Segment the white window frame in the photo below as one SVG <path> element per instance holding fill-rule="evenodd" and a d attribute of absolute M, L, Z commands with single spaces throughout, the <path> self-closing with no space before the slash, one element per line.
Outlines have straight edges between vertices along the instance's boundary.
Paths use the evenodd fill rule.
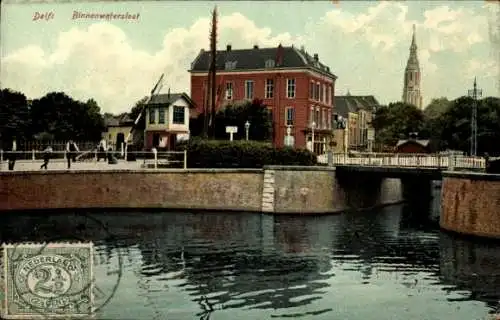
<path fill-rule="evenodd" d="M 323 129 L 326 129 L 327 128 L 326 123 L 326 111 L 323 107 L 321 110 L 321 124 Z"/>
<path fill-rule="evenodd" d="M 315 101 L 319 101 L 319 97 L 320 83 L 318 82 L 316 82 L 315 87 Z"/>
<path fill-rule="evenodd" d="M 294 99 L 296 96 L 296 82 L 295 78 L 291 78 L 293 79 L 287 79 L 286 84 L 286 88 L 287 98 L 290 99 Z"/>
<path fill-rule="evenodd" d="M 252 80 L 246 80 L 245 83 L 245 99 L 253 99 L 254 93 L 254 81 Z M 251 83 L 251 86 L 250 85 Z M 250 89 L 251 88 L 251 91 Z"/>
<path fill-rule="evenodd" d="M 294 126 L 295 124 L 295 108 L 290 106 L 289 106 L 285 108 L 285 126 Z M 289 118 L 289 111 L 291 111 L 291 118 Z"/>
<path fill-rule="evenodd" d="M 228 100 L 232 100 L 233 98 L 233 83 L 232 81 L 228 81 L 226 82 L 225 99 Z"/>
<path fill-rule="evenodd" d="M 320 120 L 321 115 L 320 113 L 320 109 L 321 108 L 317 107 L 315 109 L 315 117 L 316 129 L 319 129 L 321 124 L 320 122 L 321 118 Z"/>
<path fill-rule="evenodd" d="M 266 99 L 270 99 L 274 97 L 274 79 L 266 79 L 265 86 L 265 97 Z"/>

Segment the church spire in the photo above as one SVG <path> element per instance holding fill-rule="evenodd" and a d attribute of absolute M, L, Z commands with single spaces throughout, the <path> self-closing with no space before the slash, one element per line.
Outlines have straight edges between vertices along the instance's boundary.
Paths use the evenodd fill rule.
<path fill-rule="evenodd" d="M 416 27 L 417 26 L 413 25 L 413 30 L 409 56 L 405 70 L 404 79 L 403 102 L 414 105 L 421 109 L 422 107 L 422 101 L 420 87 L 420 68 L 418 59 L 416 39 Z"/>

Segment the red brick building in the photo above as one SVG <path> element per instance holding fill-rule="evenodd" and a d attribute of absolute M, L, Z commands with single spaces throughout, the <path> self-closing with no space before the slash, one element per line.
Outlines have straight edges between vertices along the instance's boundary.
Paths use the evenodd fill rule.
<path fill-rule="evenodd" d="M 229 44 L 225 50 L 217 52 L 217 68 L 216 84 L 223 89 L 216 109 L 228 104 L 257 98 L 262 100 L 271 109 L 273 117 L 273 141 L 276 146 L 284 146 L 288 127 L 294 139 L 294 147 L 311 147 L 314 131 L 314 148 L 317 153 L 323 153 L 332 136 L 332 116 L 336 77 L 329 68 L 320 62 L 317 54 L 311 56 L 302 48 L 289 47 L 261 48 L 255 46 L 251 49 L 233 50 Z M 191 97 L 196 107 L 194 115 L 203 113 L 206 102 L 206 97 L 208 90 L 208 72 L 210 61 L 210 55 L 208 51 L 201 50 L 191 66 Z"/>

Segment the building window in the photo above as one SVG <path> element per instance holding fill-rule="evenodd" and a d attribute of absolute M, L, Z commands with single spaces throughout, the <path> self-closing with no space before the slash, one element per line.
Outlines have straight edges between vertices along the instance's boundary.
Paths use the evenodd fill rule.
<path fill-rule="evenodd" d="M 315 88 L 315 100 L 318 101 L 319 101 L 319 97 L 320 85 L 319 83 L 316 83 Z"/>
<path fill-rule="evenodd" d="M 248 80 L 246 81 L 245 82 L 245 99 L 253 99 L 254 91 L 254 81 Z"/>
<path fill-rule="evenodd" d="M 321 113 L 322 123 L 321 121 L 322 128 L 326 129 L 327 128 L 326 119 L 326 113 L 324 108 L 323 110 L 322 108 Z"/>
<path fill-rule="evenodd" d="M 315 122 L 314 118 L 315 112 L 314 114 L 314 109 L 311 105 L 310 109 L 309 122 L 309 123 L 312 128 L 312 123 Z"/>
<path fill-rule="evenodd" d="M 287 107 L 285 110 L 286 126 L 293 126 L 294 124 L 294 119 L 295 117 L 294 112 L 294 108 L 292 107 Z"/>
<path fill-rule="evenodd" d="M 237 61 L 228 61 L 226 62 L 225 63 L 225 69 L 228 70 L 232 70 L 236 68 Z"/>
<path fill-rule="evenodd" d="M 314 99 L 314 90 L 315 86 L 314 85 L 314 81 L 311 81 L 309 87 L 309 97 L 310 99 Z"/>
<path fill-rule="evenodd" d="M 165 108 L 161 107 L 158 110 L 158 123 L 160 124 L 164 124 L 165 122 Z"/>
<path fill-rule="evenodd" d="M 154 108 L 150 108 L 149 111 L 149 124 L 155 124 L 156 120 L 155 117 L 156 113 L 156 109 Z"/>
<path fill-rule="evenodd" d="M 327 86 L 327 105 L 331 105 L 331 86 Z"/>
<path fill-rule="evenodd" d="M 326 89 L 326 85 L 324 83 L 322 86 L 323 97 L 322 97 L 323 99 L 321 100 L 325 103 L 326 103 L 327 97 Z"/>
<path fill-rule="evenodd" d="M 173 109 L 173 123 L 176 124 L 185 124 L 185 107 L 178 106 L 174 106 Z"/>
<path fill-rule="evenodd" d="M 273 95 L 274 83 L 273 79 L 266 79 L 265 90 L 265 98 L 273 98 Z"/>
<path fill-rule="evenodd" d="M 320 112 L 319 108 L 316 108 L 315 113 L 315 118 L 316 128 L 319 128 L 320 124 L 321 126 L 320 119 L 321 121 L 320 116 Z"/>
<path fill-rule="evenodd" d="M 321 85 L 319 85 L 319 101 L 322 102 L 323 102 L 323 91 Z"/>
<path fill-rule="evenodd" d="M 296 88 L 295 79 L 287 79 L 287 98 L 295 98 L 296 90 Z"/>
<path fill-rule="evenodd" d="M 275 67 L 275 61 L 271 59 L 267 60 L 265 62 L 265 68 L 271 68 Z"/>
<path fill-rule="evenodd" d="M 233 98 L 233 83 L 231 82 L 226 82 L 225 99 L 228 100 L 232 100 Z"/>

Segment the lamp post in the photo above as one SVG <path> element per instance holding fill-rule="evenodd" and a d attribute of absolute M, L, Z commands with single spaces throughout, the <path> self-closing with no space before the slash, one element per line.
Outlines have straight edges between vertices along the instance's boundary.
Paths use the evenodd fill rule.
<path fill-rule="evenodd" d="M 312 135 L 312 150 L 310 150 L 314 153 L 315 136 L 315 132 L 314 131 L 316 126 L 316 122 L 313 121 L 311 125 Z"/>
<path fill-rule="evenodd" d="M 286 146 L 291 146 L 291 126 L 287 126 L 286 131 Z"/>
<path fill-rule="evenodd" d="M 245 125 L 246 137 L 247 142 L 249 139 L 249 134 L 250 122 L 248 121 L 246 121 Z"/>

